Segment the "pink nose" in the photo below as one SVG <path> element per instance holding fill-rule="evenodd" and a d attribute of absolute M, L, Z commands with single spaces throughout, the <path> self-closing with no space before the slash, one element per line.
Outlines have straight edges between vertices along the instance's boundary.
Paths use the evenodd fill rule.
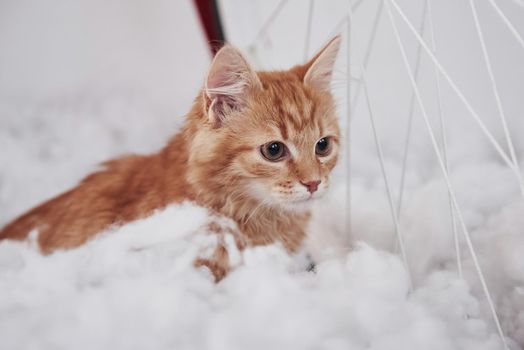
<path fill-rule="evenodd" d="M 313 193 L 317 191 L 318 187 L 318 185 L 322 182 L 319 180 L 315 180 L 317 181 L 302 182 L 301 180 L 301 184 L 305 186 L 310 193 Z"/>

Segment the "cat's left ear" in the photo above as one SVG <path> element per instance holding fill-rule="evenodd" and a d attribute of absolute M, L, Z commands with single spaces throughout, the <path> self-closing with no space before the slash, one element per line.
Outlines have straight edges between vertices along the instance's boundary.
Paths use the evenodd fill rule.
<path fill-rule="evenodd" d="M 307 71 L 304 76 L 304 84 L 314 87 L 321 90 L 329 91 L 333 70 L 337 55 L 339 51 L 341 42 L 341 36 L 339 35 L 335 37 L 311 59 L 305 66 L 307 67 Z"/>
<path fill-rule="evenodd" d="M 241 110 L 245 105 L 247 97 L 250 91 L 262 85 L 256 73 L 250 66 L 242 53 L 232 46 L 226 44 L 216 54 L 209 70 L 205 86 L 205 94 L 209 101 L 207 108 L 207 112 L 210 123 L 215 127 L 219 127 L 233 111 Z"/>

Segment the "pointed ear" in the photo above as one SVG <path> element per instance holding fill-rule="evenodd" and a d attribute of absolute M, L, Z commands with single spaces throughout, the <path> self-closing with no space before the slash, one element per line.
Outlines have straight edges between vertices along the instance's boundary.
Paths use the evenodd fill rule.
<path fill-rule="evenodd" d="M 340 34 L 335 37 L 322 49 L 306 64 L 307 71 L 304 77 L 304 84 L 323 90 L 329 91 L 332 74 L 335 61 L 340 48 L 341 40 Z"/>
<path fill-rule="evenodd" d="M 219 127 L 231 112 L 242 109 L 245 104 L 246 98 L 250 90 L 261 86 L 260 80 L 254 71 L 249 65 L 243 55 L 235 48 L 227 44 L 216 53 L 207 76 L 204 91 L 208 100 L 206 104 L 208 117 L 211 124 L 215 127 Z"/>

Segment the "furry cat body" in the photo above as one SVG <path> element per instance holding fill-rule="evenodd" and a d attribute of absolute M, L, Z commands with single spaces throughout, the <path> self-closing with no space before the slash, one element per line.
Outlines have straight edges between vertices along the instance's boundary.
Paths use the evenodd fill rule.
<path fill-rule="evenodd" d="M 132 155 L 104 163 L 104 169 L 87 177 L 76 187 L 31 210 L 2 229 L 0 239 L 25 239 L 31 230 L 37 229 L 39 246 L 43 253 L 79 246 L 111 225 L 118 225 L 145 217 L 157 209 L 186 200 L 193 201 L 235 221 L 239 227 L 235 235 L 239 247 L 270 244 L 280 242 L 291 252 L 297 250 L 305 238 L 305 229 L 309 216 L 308 205 L 324 193 L 329 183 L 329 176 L 337 160 L 339 132 L 334 103 L 329 87 L 333 65 L 340 45 L 340 38 L 336 37 L 309 62 L 286 71 L 270 72 L 254 72 L 245 59 L 236 49 L 227 45 L 217 53 L 209 71 L 205 87 L 195 100 L 181 131 L 158 153 L 145 156 Z M 198 260 L 196 264 L 209 266 L 218 280 L 227 273 L 227 253 L 222 246 L 212 259 Z M 266 159 L 263 150 L 268 146 L 283 151 L 280 159 Z M 329 146 L 329 153 L 318 153 L 320 139 Z"/>

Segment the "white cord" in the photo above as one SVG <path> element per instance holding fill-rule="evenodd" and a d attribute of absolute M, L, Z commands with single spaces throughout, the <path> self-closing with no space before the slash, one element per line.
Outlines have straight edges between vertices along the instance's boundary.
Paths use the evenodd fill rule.
<path fill-rule="evenodd" d="M 373 22 L 371 34 L 367 45 L 366 50 L 364 57 L 364 67 L 367 69 L 372 50 L 373 49 L 379 23 L 382 12 L 384 1 L 380 0 Z M 360 83 L 356 88 L 354 96 L 352 100 L 353 109 L 355 109 L 358 103 L 362 85 Z"/>
<path fill-rule="evenodd" d="M 489 55 L 487 49 L 483 33 L 480 24 L 476 7 L 473 0 L 469 0 L 475 24 L 476 30 L 478 34 L 486 67 L 490 81 L 492 89 L 496 102 L 499 115 L 507 143 L 511 158 L 514 164 L 516 173 L 519 180 L 519 182 L 521 193 L 524 197 L 524 184 L 521 180 L 522 178 L 519 164 L 515 155 L 515 151 L 507 123 L 507 119 L 503 108 L 498 88 L 494 75 Z"/>
<path fill-rule="evenodd" d="M 446 170 L 449 175 L 449 161 L 447 149 L 447 142 L 446 129 L 444 120 L 440 79 L 440 75 L 438 69 L 434 66 L 435 81 L 437 94 L 437 101 L 439 121 L 442 141 L 442 148 L 444 163 Z M 459 277 L 463 277 L 462 263 L 460 245 L 459 234 L 458 234 L 456 218 L 452 200 L 448 191 L 448 196 L 452 229 L 454 239 L 454 243 L 457 267 Z M 434 32 L 433 18 L 433 14 L 430 0 L 426 0 L 429 18 L 429 24 L 430 40 L 433 53 L 435 54 L 437 50 Z"/>
<path fill-rule="evenodd" d="M 490 292 L 488 288 L 474 248 L 470 236 L 469 232 L 466 226 L 454 192 L 440 151 L 431 125 L 428 118 L 419 90 L 409 66 L 409 62 L 391 11 L 390 3 L 394 5 L 398 13 L 403 13 L 394 0 L 386 0 L 386 6 L 393 30 L 399 46 L 410 81 L 415 92 L 417 99 L 432 145 L 437 156 L 438 162 L 444 177 L 451 199 L 456 210 L 457 216 L 466 240 L 476 271 L 478 275 L 494 321 L 505 350 L 509 350 L 506 341 Z"/>
<path fill-rule="evenodd" d="M 366 76 L 366 71 L 359 53 L 357 45 L 353 45 L 354 47 L 355 54 L 361 70 L 362 82 L 366 99 L 368 110 L 377 153 L 384 182 L 395 230 L 400 248 L 401 254 L 407 273 L 410 290 L 413 290 L 413 284 L 404 242 L 397 215 L 391 190 L 388 179 L 385 167 L 382 147 L 376 126 L 373 106 L 370 99 Z M 349 9 L 349 22 L 352 23 L 352 11 L 350 6 Z"/>
<path fill-rule="evenodd" d="M 451 87 L 465 106 L 484 134 L 488 139 L 500 156 L 512 171 L 515 172 L 515 166 L 497 141 L 480 118 L 478 114 L 471 105 L 462 92 L 455 83 L 432 52 L 431 50 L 425 42 L 420 36 L 412 24 L 398 5 L 395 0 L 388 0 L 390 4 L 394 7 L 415 37 L 420 43 L 426 52 L 428 56 L 448 82 Z M 518 182 L 522 181 L 520 178 Z"/>
<path fill-rule="evenodd" d="M 346 38 L 347 41 L 346 66 L 347 101 L 347 108 L 346 143 L 346 193 L 345 204 L 346 202 L 345 231 L 349 237 L 351 234 L 351 165 L 351 120 L 352 114 L 351 91 L 351 82 L 352 84 L 351 75 L 351 38 L 352 22 L 348 18 Z M 351 4 L 349 8 L 351 9 Z"/>
<path fill-rule="evenodd" d="M 496 12 L 501 18 L 515 38 L 524 49 L 524 40 L 520 34 L 518 32 L 514 26 L 503 12 L 495 2 L 494 0 L 488 0 L 488 1 L 492 6 L 495 10 Z"/>
<path fill-rule="evenodd" d="M 410 98 L 408 117 L 408 121 L 404 143 L 404 147 L 402 165 L 399 186 L 397 204 L 397 212 L 400 218 L 402 207 L 406 173 L 407 167 L 407 163 L 412 127 L 412 123 L 414 114 L 415 98 L 414 92 L 412 91 Z M 420 69 L 422 49 L 420 43 L 417 48 L 416 57 L 415 69 L 415 73 L 414 73 L 416 81 L 418 81 Z M 420 27 L 420 32 L 423 37 L 424 31 L 426 21 L 427 9 L 427 2 L 424 2 L 424 6 L 422 15 L 422 19 Z"/>
<path fill-rule="evenodd" d="M 286 3 L 289 1 L 287 0 L 281 0 L 263 24 L 260 29 L 255 36 L 252 42 L 249 46 L 252 47 L 257 44 L 257 43 L 265 34 L 275 19 L 281 11 Z"/>

